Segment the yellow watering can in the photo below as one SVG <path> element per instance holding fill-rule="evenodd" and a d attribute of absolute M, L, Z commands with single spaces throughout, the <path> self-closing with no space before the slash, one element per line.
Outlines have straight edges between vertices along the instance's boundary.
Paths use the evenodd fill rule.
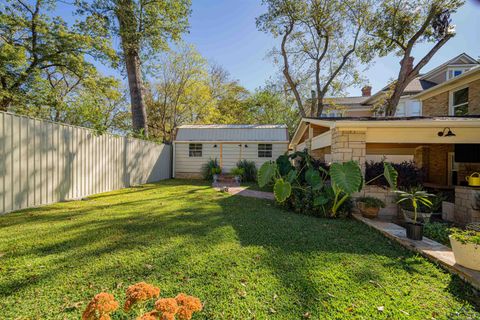
<path fill-rule="evenodd" d="M 466 181 L 467 181 L 469 186 L 480 186 L 480 173 L 476 172 L 474 172 L 469 176 L 465 177 Z"/>

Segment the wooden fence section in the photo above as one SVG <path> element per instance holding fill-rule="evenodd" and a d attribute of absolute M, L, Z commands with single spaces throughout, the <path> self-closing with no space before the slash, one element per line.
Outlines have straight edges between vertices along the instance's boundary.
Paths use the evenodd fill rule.
<path fill-rule="evenodd" d="M 98 193 L 171 178 L 171 145 L 161 145 L 146 141 L 107 134 L 99 135 L 89 129 L 56 123 L 0 112 L 0 213 L 71 199 L 75 199 Z"/>

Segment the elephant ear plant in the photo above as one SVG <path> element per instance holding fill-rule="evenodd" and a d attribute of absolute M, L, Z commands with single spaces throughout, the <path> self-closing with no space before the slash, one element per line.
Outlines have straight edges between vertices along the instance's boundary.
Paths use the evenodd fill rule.
<path fill-rule="evenodd" d="M 363 175 L 360 167 L 358 163 L 354 161 L 350 161 L 343 163 L 333 163 L 328 170 L 321 167 L 315 168 L 311 158 L 306 152 L 297 152 L 288 156 L 286 155 L 281 156 L 274 162 L 265 162 L 258 171 L 258 182 L 260 187 L 267 185 L 273 185 L 274 194 L 276 201 L 283 204 L 292 196 L 293 191 L 311 195 L 311 200 L 314 208 L 317 208 L 329 217 L 337 217 L 341 208 L 351 196 L 353 193 L 361 191 L 364 184 Z M 387 181 L 391 182 L 392 188 L 396 188 L 396 181 L 397 173 L 390 164 L 385 163 L 384 175 Z M 302 167 L 296 169 L 292 164 L 290 159 L 301 158 Z"/>

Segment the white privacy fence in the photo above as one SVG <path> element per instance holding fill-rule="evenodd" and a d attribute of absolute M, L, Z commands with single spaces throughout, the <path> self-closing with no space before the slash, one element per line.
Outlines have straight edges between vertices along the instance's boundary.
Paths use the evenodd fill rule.
<path fill-rule="evenodd" d="M 0 112 L 0 213 L 71 199 L 75 199 L 98 193 L 170 178 L 171 174 L 171 146 L 157 144 L 132 138 L 120 137 L 109 134 L 98 135 L 92 130 Z"/>

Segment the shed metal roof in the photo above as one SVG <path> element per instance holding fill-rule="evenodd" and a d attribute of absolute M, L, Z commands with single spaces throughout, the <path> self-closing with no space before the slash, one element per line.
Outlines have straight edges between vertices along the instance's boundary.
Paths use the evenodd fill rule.
<path fill-rule="evenodd" d="M 212 125 L 185 125 L 178 127 L 175 141 L 178 142 L 198 141 L 233 142 L 247 141 L 288 142 L 289 138 L 287 128 L 285 125 L 221 125 L 214 124 Z"/>

